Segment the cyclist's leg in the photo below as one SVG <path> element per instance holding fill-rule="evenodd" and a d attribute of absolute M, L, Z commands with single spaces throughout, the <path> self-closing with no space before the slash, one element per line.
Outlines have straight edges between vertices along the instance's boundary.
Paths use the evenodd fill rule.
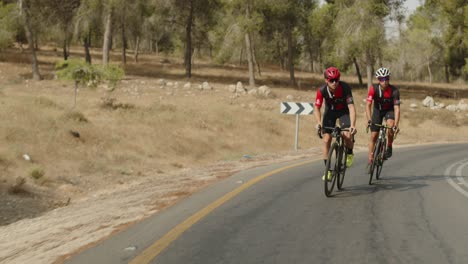
<path fill-rule="evenodd" d="M 387 132 L 387 139 L 388 137 L 387 146 L 387 150 L 386 157 L 388 158 L 392 156 L 392 147 L 394 136 L 394 132 L 392 129 L 388 129 Z M 392 127 L 396 124 L 395 123 L 394 111 L 387 111 L 385 117 L 387 124 L 387 126 Z"/>
<path fill-rule="evenodd" d="M 369 143 L 368 156 L 368 163 L 371 163 L 373 158 L 374 153 L 373 153 L 375 145 L 378 135 L 379 131 L 379 127 L 375 126 L 376 125 L 371 125 L 371 135 Z M 383 114 L 378 109 L 374 108 L 373 111 L 371 120 L 373 124 L 381 124 L 383 120 Z"/>
<path fill-rule="evenodd" d="M 324 144 L 323 151 L 323 155 L 324 163 L 326 164 L 331 143 L 332 139 L 331 134 L 332 130 L 328 129 L 323 129 L 323 140 Z M 334 127 L 336 123 L 336 116 L 333 112 L 329 111 L 325 111 L 324 114 L 322 122 L 322 127 Z"/>
<path fill-rule="evenodd" d="M 354 143 L 352 139 L 352 136 L 350 132 L 344 132 L 343 135 L 344 143 L 346 147 L 345 151 L 346 151 L 347 156 L 346 157 L 346 167 L 351 167 L 353 163 L 354 155 L 353 153 Z M 349 112 L 342 112 L 339 118 L 340 126 L 342 128 L 349 128 L 351 124 Z"/>
<path fill-rule="evenodd" d="M 349 112 L 344 112 L 340 114 L 339 119 L 340 124 L 339 122 L 341 128 L 349 128 L 351 123 L 350 120 Z M 351 134 L 350 132 L 344 132 L 343 134 L 343 138 L 345 142 L 345 144 L 347 148 L 352 150 L 354 146 L 354 142 L 352 141 Z"/>

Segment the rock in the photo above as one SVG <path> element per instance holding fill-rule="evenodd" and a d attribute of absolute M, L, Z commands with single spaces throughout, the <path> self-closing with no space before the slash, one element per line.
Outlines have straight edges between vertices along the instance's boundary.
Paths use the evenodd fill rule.
<path fill-rule="evenodd" d="M 191 89 L 191 83 L 190 82 L 186 82 L 188 83 L 184 84 L 183 88 L 186 89 Z"/>
<path fill-rule="evenodd" d="M 257 95 L 258 91 L 255 87 L 254 89 L 252 89 L 249 91 L 248 92 L 249 95 Z"/>
<path fill-rule="evenodd" d="M 80 135 L 78 131 L 70 130 L 69 131 L 69 132 L 73 137 L 80 138 Z"/>
<path fill-rule="evenodd" d="M 27 154 L 23 154 L 23 159 L 27 161 L 31 161 L 31 157 Z"/>
<path fill-rule="evenodd" d="M 166 85 L 166 81 L 163 79 L 159 79 L 157 83 L 161 86 L 165 86 Z"/>
<path fill-rule="evenodd" d="M 239 81 L 238 83 L 237 81 L 236 88 L 235 92 L 237 93 L 246 94 L 247 90 L 244 88 L 243 84 Z"/>
<path fill-rule="evenodd" d="M 462 111 L 464 111 L 468 110 L 468 104 L 466 104 L 464 100 L 461 100 L 458 104 L 458 109 Z"/>
<path fill-rule="evenodd" d="M 417 108 L 417 104 L 413 103 L 411 103 L 410 106 L 410 108 Z"/>
<path fill-rule="evenodd" d="M 271 95 L 271 89 L 267 86 L 263 85 L 265 86 L 260 86 L 258 89 L 258 94 L 262 96 L 267 97 Z"/>
<path fill-rule="evenodd" d="M 286 100 L 291 101 L 295 100 L 294 99 L 294 96 L 290 95 L 289 94 L 286 98 Z"/>
<path fill-rule="evenodd" d="M 235 93 L 236 91 L 236 86 L 234 85 L 229 85 L 228 87 L 228 91 L 232 93 Z"/>
<path fill-rule="evenodd" d="M 449 105 L 445 108 L 450 111 L 455 112 L 459 110 L 457 105 Z"/>
<path fill-rule="evenodd" d="M 435 103 L 433 98 L 429 96 L 425 96 L 427 97 L 423 100 L 423 103 L 422 101 L 423 106 L 427 107 L 431 107 L 435 106 Z"/>
<path fill-rule="evenodd" d="M 201 86 L 202 88 L 202 90 L 213 90 L 213 88 L 209 83 L 205 81 L 206 82 L 203 82 Z"/>

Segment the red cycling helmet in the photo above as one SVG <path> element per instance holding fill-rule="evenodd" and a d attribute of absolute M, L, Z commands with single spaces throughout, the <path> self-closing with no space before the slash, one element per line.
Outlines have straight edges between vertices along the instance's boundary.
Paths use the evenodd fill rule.
<path fill-rule="evenodd" d="M 324 78 L 328 80 L 337 79 L 339 80 L 340 78 L 340 71 L 335 67 L 328 67 L 324 72 Z"/>

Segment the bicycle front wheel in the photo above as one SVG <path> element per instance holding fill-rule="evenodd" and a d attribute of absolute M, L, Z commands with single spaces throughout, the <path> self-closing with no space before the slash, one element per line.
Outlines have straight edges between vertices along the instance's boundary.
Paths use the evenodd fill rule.
<path fill-rule="evenodd" d="M 386 145 L 386 140 L 382 141 L 379 142 L 381 143 L 379 148 L 380 150 L 378 157 L 378 165 L 376 169 L 376 179 L 379 179 L 382 171 L 383 165 L 385 159 Z"/>
<path fill-rule="evenodd" d="M 380 151 L 380 147 L 381 143 L 379 139 L 375 144 L 374 148 L 373 159 L 371 165 L 370 164 L 371 168 L 369 170 L 369 185 L 372 185 L 373 176 L 375 171 L 378 170 L 378 166 L 379 162 L 378 159 Z"/>
<path fill-rule="evenodd" d="M 336 182 L 337 174 L 340 172 L 336 170 L 336 167 L 338 163 L 338 145 L 335 141 L 330 148 L 326 165 L 325 173 L 324 186 L 325 196 L 330 197 L 334 188 L 335 182 Z M 329 178 L 328 176 L 330 172 L 331 177 Z"/>
<path fill-rule="evenodd" d="M 343 189 L 342 186 L 344 181 L 344 177 L 346 172 L 346 166 L 347 154 L 345 150 L 343 145 L 340 149 L 340 153 L 338 161 L 338 164 L 340 164 L 339 169 L 339 171 L 337 177 L 337 186 L 338 190 L 342 190 Z"/>

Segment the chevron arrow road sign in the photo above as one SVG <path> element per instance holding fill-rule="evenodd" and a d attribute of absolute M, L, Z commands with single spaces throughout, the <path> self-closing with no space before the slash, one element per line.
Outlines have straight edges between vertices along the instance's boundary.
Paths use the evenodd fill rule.
<path fill-rule="evenodd" d="M 283 114 L 287 114 L 296 115 L 296 128 L 295 147 L 296 152 L 298 148 L 299 132 L 299 116 L 302 115 L 309 115 L 313 113 L 314 108 L 313 103 L 299 102 L 281 102 L 280 107 L 280 112 Z"/>
<path fill-rule="evenodd" d="M 282 102 L 281 105 L 281 113 L 284 114 L 306 115 L 308 115 L 312 114 L 314 109 L 313 104 L 314 103 L 298 102 Z"/>

